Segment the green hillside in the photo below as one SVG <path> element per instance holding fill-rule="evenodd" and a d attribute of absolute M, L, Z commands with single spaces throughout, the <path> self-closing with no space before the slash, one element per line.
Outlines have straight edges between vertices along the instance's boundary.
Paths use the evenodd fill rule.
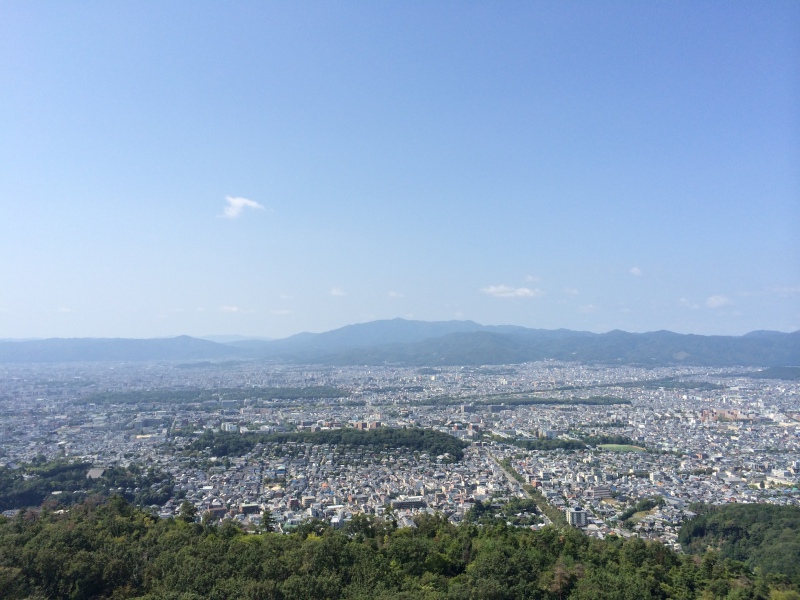
<path fill-rule="evenodd" d="M 180 600 L 220 599 L 271 600 L 351 599 L 356 600 L 622 600 L 726 598 L 768 600 L 770 591 L 766 580 L 755 576 L 744 564 L 708 554 L 701 559 L 679 555 L 660 543 L 612 538 L 601 540 L 587 537 L 577 529 L 546 527 L 539 531 L 490 522 L 455 526 L 441 516 L 418 515 L 414 527 L 397 529 L 393 521 L 359 515 L 338 532 L 315 521 L 289 534 L 245 534 L 231 520 L 218 527 L 194 522 L 189 515 L 164 521 L 131 507 L 118 497 L 104 504 L 84 503 L 63 514 L 25 512 L 11 519 L 0 518 L 0 590 L 5 600 L 59 598 L 78 600 L 103 599 Z"/>
<path fill-rule="evenodd" d="M 679 540 L 687 551 L 699 554 L 705 552 L 708 547 L 717 549 L 721 558 L 742 561 L 751 569 L 757 569 L 766 574 L 785 576 L 794 586 L 800 586 L 800 507 L 757 504 L 734 504 L 711 508 L 691 521 L 684 524 L 680 532 Z"/>

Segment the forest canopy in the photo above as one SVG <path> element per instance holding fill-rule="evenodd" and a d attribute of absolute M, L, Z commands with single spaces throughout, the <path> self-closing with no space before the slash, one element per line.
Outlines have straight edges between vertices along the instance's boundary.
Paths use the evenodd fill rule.
<path fill-rule="evenodd" d="M 23 512 L 11 519 L 0 518 L 0 587 L 6 600 L 29 598 L 183 600 L 238 598 L 256 600 L 358 599 L 363 600 L 519 600 L 625 600 L 718 598 L 768 600 L 771 591 L 791 593 L 791 585 L 772 582 L 751 572 L 744 563 L 724 558 L 712 551 L 698 557 L 677 554 L 662 543 L 612 537 L 600 541 L 572 528 L 545 527 L 537 532 L 525 527 L 508 527 L 504 522 L 454 525 L 443 516 L 423 514 L 415 517 L 415 527 L 397 529 L 393 521 L 359 514 L 340 531 L 312 521 L 290 534 L 268 533 L 244 534 L 232 520 L 217 526 L 176 519 L 159 519 L 115 497 L 105 503 L 85 502 L 64 514 Z"/>
<path fill-rule="evenodd" d="M 292 442 L 299 443 L 362 446 L 377 450 L 405 448 L 410 451 L 426 452 L 434 456 L 449 454 L 452 460 L 462 460 L 463 450 L 468 444 L 448 434 L 432 430 L 419 428 L 381 428 L 369 430 L 361 430 L 353 428 L 343 428 L 316 432 L 307 431 L 283 433 L 250 433 L 244 434 L 206 431 L 189 446 L 190 450 L 201 451 L 209 448 L 212 455 L 217 457 L 232 456 L 240 456 L 252 450 L 257 444 L 274 443 L 283 444 Z"/>
<path fill-rule="evenodd" d="M 742 561 L 752 569 L 758 569 L 767 574 L 784 574 L 795 586 L 800 586 L 800 506 L 778 506 L 766 504 L 733 504 L 723 506 L 703 508 L 704 512 L 682 526 L 678 539 L 688 552 L 699 553 L 709 547 L 717 549 L 721 558 Z"/>

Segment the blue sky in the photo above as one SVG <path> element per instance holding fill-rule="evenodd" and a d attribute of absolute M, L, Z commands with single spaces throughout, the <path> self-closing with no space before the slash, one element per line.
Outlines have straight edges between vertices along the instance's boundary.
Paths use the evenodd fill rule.
<path fill-rule="evenodd" d="M 235 333 L 275 337 L 383 318 L 456 319 L 544 328 L 741 334 L 755 329 L 800 330 L 800 3 L 785 2 L 2 2 L 0 16 L 0 337 L 144 337 Z"/>

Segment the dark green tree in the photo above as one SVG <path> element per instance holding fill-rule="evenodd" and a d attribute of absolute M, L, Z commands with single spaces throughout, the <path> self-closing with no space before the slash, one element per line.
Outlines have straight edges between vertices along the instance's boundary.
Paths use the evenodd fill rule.
<path fill-rule="evenodd" d="M 275 530 L 275 525 L 274 518 L 270 509 L 265 507 L 262 512 L 261 517 L 261 530 L 267 532 L 271 532 Z"/>
<path fill-rule="evenodd" d="M 193 504 L 186 500 L 180 506 L 179 514 L 178 518 L 183 521 L 188 523 L 192 523 L 195 521 L 197 514 L 197 509 Z"/>

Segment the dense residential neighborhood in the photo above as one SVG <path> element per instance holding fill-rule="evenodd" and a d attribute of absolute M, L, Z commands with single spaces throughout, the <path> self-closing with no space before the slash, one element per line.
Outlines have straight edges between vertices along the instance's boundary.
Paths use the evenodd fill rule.
<path fill-rule="evenodd" d="M 677 549 L 680 524 L 694 515 L 693 503 L 741 503 L 800 504 L 800 385 L 797 381 L 759 378 L 754 369 L 679 367 L 652 368 L 595 366 L 551 361 L 500 366 L 423 368 L 294 366 L 244 361 L 189 363 L 94 363 L 47 365 L 5 365 L 0 368 L 0 464 L 11 473 L 34 461 L 83 462 L 87 480 L 101 482 L 106 469 L 149 469 L 164 475 L 152 488 L 169 486 L 163 502 L 144 506 L 162 518 L 178 517 L 188 504 L 204 522 L 237 521 L 244 529 L 288 531 L 316 518 L 339 528 L 361 513 L 391 518 L 400 526 L 414 526 L 412 518 L 419 513 L 439 513 L 458 524 L 476 504 L 499 506 L 514 498 L 534 497 L 592 536 L 637 536 L 660 540 Z M 413 448 L 315 442 L 315 434 L 341 429 L 371 432 L 392 428 L 433 431 L 456 438 L 464 449 L 462 458 Z M 203 444 L 210 432 L 240 445 L 221 455 Z M 537 510 L 524 523 L 535 529 L 551 522 L 545 511 Z M 119 487 L 106 490 L 132 499 L 143 490 Z M 27 506 L 4 506 L 7 516 Z M 596 443 L 616 437 L 625 444 Z M 51 501 L 58 502 L 60 489 L 51 491 Z"/>

